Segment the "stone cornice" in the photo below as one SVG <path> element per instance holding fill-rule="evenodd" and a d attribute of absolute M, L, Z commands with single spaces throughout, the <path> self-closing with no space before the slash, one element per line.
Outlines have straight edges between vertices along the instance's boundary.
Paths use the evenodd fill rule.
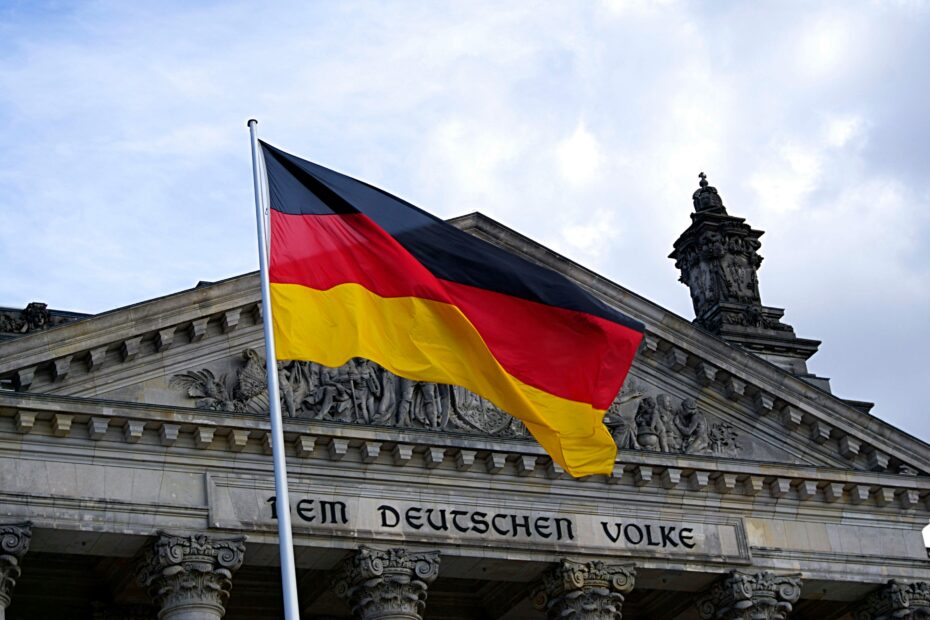
<path fill-rule="evenodd" d="M 136 337 L 190 324 L 194 335 L 189 340 L 197 340 L 196 327 L 192 322 L 215 314 L 219 320 L 224 311 L 257 303 L 259 290 L 257 273 L 248 273 L 207 286 L 191 289 L 100 314 L 84 320 L 29 334 L 16 339 L 0 343 L 0 375 L 49 362 L 53 359 L 83 357 L 105 348 L 116 347 Z M 133 357 L 130 349 L 122 357 Z"/>
<path fill-rule="evenodd" d="M 733 500 L 770 497 L 780 502 L 798 502 L 827 511 L 910 513 L 916 518 L 930 509 L 930 478 L 807 466 L 787 465 L 638 451 L 620 451 L 615 475 L 572 480 L 533 442 L 452 434 L 290 419 L 284 423 L 289 458 L 356 464 L 360 467 L 378 464 L 411 471 L 421 468 L 448 475 L 493 476 L 514 480 L 547 479 L 568 493 L 577 492 L 576 484 L 614 485 L 631 490 L 710 494 Z M 263 460 L 270 451 L 269 423 L 260 416 L 55 396 L 0 392 L 0 431 L 8 437 L 29 434 L 44 441 L 67 440 L 70 448 L 79 450 L 82 443 L 90 444 L 98 455 L 103 447 L 129 451 L 157 446 L 159 455 L 177 449 L 179 458 L 200 452 L 208 459 L 240 459 L 248 454 Z"/>

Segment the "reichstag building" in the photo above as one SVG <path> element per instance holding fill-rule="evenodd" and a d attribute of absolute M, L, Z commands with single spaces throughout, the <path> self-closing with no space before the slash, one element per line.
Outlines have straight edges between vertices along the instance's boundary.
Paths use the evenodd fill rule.
<path fill-rule="evenodd" d="M 930 617 L 930 561 L 920 533 L 930 517 L 930 447 L 870 414 L 871 405 L 832 394 L 828 380 L 807 371 L 820 342 L 798 337 L 780 309 L 761 304 L 758 276 L 761 232 L 727 211 L 717 191 L 703 179 L 693 198 L 692 218 L 670 253 L 693 300 L 695 318 L 682 318 L 478 213 L 458 218 L 454 226 L 559 272 L 648 327 L 628 379 L 605 419 L 620 449 L 613 475 L 573 479 L 547 457 L 521 424 L 483 399 L 458 387 L 407 381 L 361 358 L 335 369 L 302 362 L 279 363 L 300 601 L 303 619 L 486 619 L 647 620 L 914 619 Z M 259 282 L 254 272 L 97 315 L 62 312 L 40 303 L 0 311 L 0 619 L 179 620 L 282 618 Z"/>

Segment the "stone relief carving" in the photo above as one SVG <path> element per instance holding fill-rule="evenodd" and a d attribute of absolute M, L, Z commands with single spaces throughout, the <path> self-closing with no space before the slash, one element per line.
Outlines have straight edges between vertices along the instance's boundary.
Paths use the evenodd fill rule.
<path fill-rule="evenodd" d="M 40 331 L 71 320 L 65 317 L 52 317 L 45 303 L 30 302 L 23 311 L 0 311 L 0 333 L 17 334 L 24 334 L 35 331 Z"/>
<path fill-rule="evenodd" d="M 518 438 L 530 436 L 524 425 L 485 399 L 461 387 L 415 381 L 399 377 L 368 360 L 354 359 L 341 367 L 332 368 L 309 362 L 277 362 L 283 413 L 289 417 L 366 424 L 472 433 Z M 741 452 L 738 434 L 728 423 L 710 421 L 693 400 L 678 401 L 667 394 L 648 395 L 645 388 L 631 376 L 604 418 L 620 448 L 678 453 L 736 456 Z M 194 370 L 175 375 L 170 384 L 185 392 L 198 408 L 220 411 L 262 413 L 268 410 L 264 359 L 253 349 L 246 349 L 241 356 L 242 366 L 233 372 L 217 376 L 209 369 Z"/>
<path fill-rule="evenodd" d="M 503 412 L 488 401 L 460 387 L 413 381 L 395 375 L 368 360 L 354 359 L 341 367 L 332 368 L 309 362 L 277 362 L 283 410 L 286 416 L 364 424 L 486 433 L 501 436 L 520 437 L 528 435 L 522 423 Z M 185 391 L 198 408 L 220 411 L 264 413 L 268 407 L 264 360 L 254 349 L 247 349 L 242 353 L 243 366 L 234 372 L 217 376 L 209 369 L 195 370 L 175 375 L 170 384 Z"/>
<path fill-rule="evenodd" d="M 619 447 L 626 449 L 736 457 L 743 451 L 736 428 L 725 422 L 709 422 L 705 414 L 693 399 L 685 399 L 676 405 L 672 397 L 666 394 L 647 396 L 645 391 L 635 379 L 629 378 L 606 416 L 605 421 Z M 626 412 L 635 402 L 636 408 L 631 412 Z"/>

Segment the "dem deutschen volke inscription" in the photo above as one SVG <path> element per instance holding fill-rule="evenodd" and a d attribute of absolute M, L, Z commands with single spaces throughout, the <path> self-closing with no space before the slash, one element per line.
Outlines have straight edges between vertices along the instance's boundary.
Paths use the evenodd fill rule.
<path fill-rule="evenodd" d="M 679 556 L 749 562 L 749 553 L 742 522 L 738 519 L 715 522 L 663 519 L 637 515 L 595 514 L 569 510 L 523 510 L 509 502 L 489 502 L 484 498 L 459 497 L 434 501 L 427 497 L 416 499 L 393 497 L 386 489 L 381 496 L 315 492 L 311 489 L 292 489 L 290 499 L 292 524 L 297 545 L 301 534 L 325 534 L 340 535 L 372 542 L 404 540 L 436 541 L 459 545 L 469 543 L 497 548 L 576 549 L 580 552 L 617 553 L 632 555 Z M 252 481 L 213 477 L 208 482 L 211 526 L 228 529 L 275 530 L 277 517 L 272 485 L 257 485 Z"/>

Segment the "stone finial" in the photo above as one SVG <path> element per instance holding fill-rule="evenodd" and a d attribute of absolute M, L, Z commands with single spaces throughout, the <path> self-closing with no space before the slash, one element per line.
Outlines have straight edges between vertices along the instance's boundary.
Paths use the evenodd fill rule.
<path fill-rule="evenodd" d="M 883 620 L 921 618 L 930 617 L 930 584 L 923 582 L 904 583 L 897 580 L 890 580 L 886 585 L 866 597 L 854 614 L 855 620 Z"/>
<path fill-rule="evenodd" d="M 767 571 L 756 573 L 745 573 L 734 570 L 716 582 L 708 594 L 698 599 L 697 604 L 702 620 L 786 620 L 792 609 L 792 605 L 800 598 L 801 586 L 800 574 L 786 575 L 776 575 Z"/>
<path fill-rule="evenodd" d="M 728 215 L 716 188 L 709 186 L 706 174 L 702 172 L 698 175 L 700 179 L 699 189 L 694 192 L 693 197 L 693 203 L 696 212 L 700 212 L 715 213 L 723 215 Z"/>
<path fill-rule="evenodd" d="M 631 565 L 607 564 L 599 560 L 583 563 L 562 559 L 560 563 L 544 574 L 532 595 L 532 601 L 537 610 L 545 612 L 551 620 L 571 617 L 580 620 L 620 620 L 624 595 L 633 590 L 635 579 L 635 568 Z"/>
<path fill-rule="evenodd" d="M 10 604 L 14 586 L 21 573 L 19 562 L 28 550 L 31 539 L 32 529 L 32 522 L 24 522 L 16 524 L 0 525 L 0 618 L 2 618 L 4 611 Z"/>
<path fill-rule="evenodd" d="M 198 619 L 221 618 L 225 612 L 225 604 L 230 594 L 232 574 L 243 564 L 245 548 L 245 537 L 218 539 L 202 534 L 176 535 L 158 530 L 158 538 L 146 552 L 138 571 L 139 582 L 146 588 L 159 608 L 158 620 L 170 620 L 183 618 L 196 610 Z"/>
<path fill-rule="evenodd" d="M 680 281 L 689 287 L 695 314 L 695 323 L 733 344 L 741 346 L 798 375 L 807 376 L 806 360 L 817 351 L 819 341 L 797 338 L 792 327 L 781 320 L 785 310 L 762 305 L 758 272 L 763 260 L 760 254 L 762 231 L 753 229 L 743 218 L 728 214 L 717 189 L 708 184 L 705 173 L 700 173 L 700 186 L 693 194 L 694 213 L 690 215 L 691 223 L 675 242 L 670 256 L 680 273 Z"/>
<path fill-rule="evenodd" d="M 335 583 L 335 593 L 348 602 L 354 615 L 362 620 L 421 620 L 425 605 L 428 587 L 438 576 L 440 559 L 438 551 L 409 553 L 406 549 L 398 548 L 382 550 L 361 546 L 358 551 L 344 562 L 341 573 Z"/>

